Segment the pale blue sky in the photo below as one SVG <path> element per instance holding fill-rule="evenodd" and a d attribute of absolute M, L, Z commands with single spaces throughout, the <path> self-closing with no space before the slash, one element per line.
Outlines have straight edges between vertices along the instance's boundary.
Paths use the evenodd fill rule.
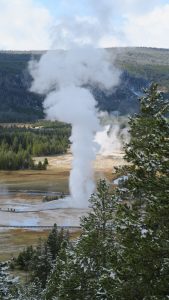
<path fill-rule="evenodd" d="M 36 50 L 43 49 L 48 49 L 53 45 L 58 48 L 62 48 L 86 43 L 101 47 L 122 46 L 140 46 L 169 48 L 169 40 L 168 36 L 169 28 L 169 0 L 0 0 L 0 49 Z"/>
<path fill-rule="evenodd" d="M 94 10 L 91 4 L 93 0 L 37 0 L 37 1 L 45 6 L 55 18 L 59 18 L 63 16 L 70 16 L 79 15 L 83 16 L 88 15 L 94 15 Z M 128 12 L 143 13 L 149 12 L 153 10 L 155 7 L 159 7 L 164 5 L 169 4 L 169 0 L 115 0 L 94 0 L 96 6 L 99 2 L 108 3 L 114 7 L 113 17 L 117 16 L 116 17 L 117 22 L 120 22 L 122 18 L 122 13 Z"/>
<path fill-rule="evenodd" d="M 40 4 L 41 3 L 44 4 L 50 11 L 52 15 L 53 15 L 56 17 L 60 17 L 64 15 L 71 15 L 71 16 L 76 13 L 83 15 L 90 12 L 90 9 L 88 5 L 85 5 L 84 1 L 82 0 L 76 1 L 76 5 L 69 5 L 69 1 L 55 0 L 38 0 Z M 72 2 L 74 1 L 69 0 Z"/>
<path fill-rule="evenodd" d="M 46 6 L 55 17 L 59 17 L 66 14 L 67 15 L 71 15 L 75 13 L 79 14 L 84 15 L 92 13 L 90 5 L 89 6 L 90 1 L 82 0 L 77 1 L 75 0 L 38 0 L 39 3 L 41 3 Z M 147 10 L 151 10 L 153 7 L 166 4 L 169 4 L 169 0 L 146 0 L 148 1 L 140 0 L 137 0 L 133 1 L 128 1 L 127 5 L 129 8 L 133 7 L 137 8 L 138 6 L 138 10 L 144 11 Z M 119 7 L 118 2 L 121 2 L 118 0 L 107 0 L 113 5 L 117 7 Z M 119 4 L 123 5 L 123 1 L 125 4 L 125 0 L 124 0 Z M 102 0 L 97 0 L 99 4 L 99 1 L 102 1 Z M 104 0 L 103 0 L 103 4 L 104 2 Z"/>

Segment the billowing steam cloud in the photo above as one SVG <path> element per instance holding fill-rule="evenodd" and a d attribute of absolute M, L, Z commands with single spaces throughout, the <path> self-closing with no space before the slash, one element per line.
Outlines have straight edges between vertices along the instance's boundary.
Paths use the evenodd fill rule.
<path fill-rule="evenodd" d="M 61 16 L 59 20 L 58 19 L 56 23 L 53 31 L 54 43 L 54 49 L 61 49 L 59 48 L 66 49 L 75 48 L 78 46 L 80 47 L 88 45 L 88 46 L 101 47 L 104 45 L 110 46 L 117 45 L 117 36 L 120 40 L 122 33 L 119 32 L 119 28 L 116 28 L 115 24 L 116 23 L 112 21 L 117 17 L 116 13 L 117 7 L 116 1 L 106 0 L 68 0 L 64 1 L 64 9 L 73 12 L 74 16 Z M 80 11 L 84 5 L 84 11 L 82 14 L 81 10 L 78 16 L 78 7 L 81 6 Z M 85 9 L 87 6 L 88 14 L 84 16 Z"/>
<path fill-rule="evenodd" d="M 107 89 L 109 89 L 118 83 L 119 74 L 116 69 L 110 66 L 108 59 L 105 55 L 104 51 L 90 48 L 85 48 L 81 49 L 71 50 L 65 52 L 49 51 L 41 57 L 39 62 L 34 61 L 30 63 L 30 71 L 34 79 L 32 86 L 32 90 L 46 95 L 44 106 L 48 119 L 63 121 L 72 124 L 72 132 L 71 139 L 72 145 L 71 149 L 74 157 L 69 182 L 72 201 L 72 206 L 87 206 L 87 202 L 91 194 L 94 190 L 92 162 L 95 158 L 95 148 L 94 135 L 99 129 L 99 122 L 97 117 L 96 102 L 92 94 L 85 86 L 92 85 L 99 85 Z"/>
<path fill-rule="evenodd" d="M 124 118 L 120 118 L 114 115 L 106 113 L 107 112 L 101 112 L 100 115 L 103 124 L 102 125 L 103 129 L 97 132 L 95 137 L 95 141 L 100 147 L 99 154 L 103 156 L 114 156 L 118 155 L 124 151 L 124 145 L 129 142 L 130 138 L 130 135 L 128 129 L 128 119 L 123 117 Z"/>
<path fill-rule="evenodd" d="M 127 130 L 127 128 L 121 129 L 120 128 L 118 124 L 112 125 L 114 126 L 108 125 L 104 126 L 103 130 L 98 132 L 97 133 L 95 139 L 95 140 L 100 146 L 99 154 L 104 155 L 102 156 L 114 155 L 117 153 L 122 152 L 124 144 L 128 142 L 129 140 L 129 134 Z"/>
<path fill-rule="evenodd" d="M 46 52 L 38 62 L 34 61 L 30 63 L 29 69 L 33 78 L 32 91 L 47 95 L 43 105 L 48 119 L 58 120 L 72 124 L 72 133 L 71 137 L 73 158 L 72 169 L 69 183 L 72 202 L 72 206 L 77 207 L 83 207 L 87 206 L 89 197 L 94 190 L 93 172 L 92 163 L 95 158 L 96 152 L 96 144 L 94 140 L 95 133 L 99 130 L 99 122 L 97 116 L 96 101 L 90 91 L 90 86 L 98 86 L 107 90 L 118 84 L 119 73 L 113 65 L 112 56 L 110 65 L 110 60 L 106 51 L 102 49 L 101 50 L 94 48 L 99 45 L 99 41 L 104 33 L 105 24 L 109 18 L 105 18 L 104 23 L 101 15 L 94 16 L 80 17 L 76 15 L 74 20 L 67 18 L 62 18 L 55 27 L 55 46 L 70 49 L 67 51 L 58 51 L 54 50 Z M 106 10 L 106 2 L 104 6 Z"/>

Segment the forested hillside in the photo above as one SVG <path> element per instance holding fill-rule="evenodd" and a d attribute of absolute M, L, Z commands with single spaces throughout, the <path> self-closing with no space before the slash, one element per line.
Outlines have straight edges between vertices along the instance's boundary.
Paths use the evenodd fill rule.
<path fill-rule="evenodd" d="M 169 50 L 164 49 L 142 48 L 112 48 L 114 49 L 108 49 L 113 58 L 116 53 L 116 65 L 122 71 L 120 84 L 112 91 L 108 95 L 92 86 L 93 92 L 97 99 L 101 110 L 114 111 L 119 111 L 122 115 L 135 112 L 138 110 L 138 96 L 141 95 L 143 88 L 148 86 L 152 80 L 159 83 L 160 87 L 165 93 L 169 93 Z M 29 91 L 31 79 L 27 69 L 28 63 L 32 58 L 38 59 L 43 52 L 9 52 L 0 52 L 0 122 L 8 122 L 31 121 L 44 118 L 44 114 L 42 106 L 43 97 L 40 96 Z"/>
<path fill-rule="evenodd" d="M 0 126 L 0 170 L 7 170 L 30 169 L 40 169 L 43 167 L 41 163 L 38 167 L 34 163 L 32 156 L 43 156 L 57 154 L 62 154 L 66 152 L 69 146 L 70 126 L 62 123 L 56 122 L 52 123 L 51 128 L 49 124 L 44 122 L 43 127 L 27 128 L 21 128 L 14 126 L 7 128 Z"/>

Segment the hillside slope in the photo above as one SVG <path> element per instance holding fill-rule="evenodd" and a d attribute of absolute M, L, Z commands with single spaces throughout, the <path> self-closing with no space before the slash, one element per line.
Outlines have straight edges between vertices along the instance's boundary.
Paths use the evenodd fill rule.
<path fill-rule="evenodd" d="M 115 62 L 118 68 L 120 68 L 122 72 L 119 86 L 112 90 L 108 95 L 104 93 L 104 91 L 96 89 L 92 87 L 93 92 L 98 101 L 98 105 L 101 110 L 114 111 L 118 111 L 122 114 L 135 113 L 138 109 L 138 96 L 141 95 L 143 88 L 147 87 L 152 81 L 158 82 L 161 88 L 167 95 L 169 92 L 169 50 L 164 49 L 142 48 L 112 48 L 107 50 L 113 58 L 115 54 L 116 56 Z M 42 107 L 43 97 L 30 92 L 29 89 L 31 82 L 31 78 L 27 69 L 28 62 L 33 58 L 38 59 L 43 52 L 0 52 L 0 122 L 32 121 L 44 117 L 44 113 Z"/>

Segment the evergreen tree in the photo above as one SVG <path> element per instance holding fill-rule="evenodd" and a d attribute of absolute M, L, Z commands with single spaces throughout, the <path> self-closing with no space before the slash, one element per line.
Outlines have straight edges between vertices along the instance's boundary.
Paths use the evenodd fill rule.
<path fill-rule="evenodd" d="M 111 299 L 104 288 L 102 286 L 102 282 L 106 275 L 109 279 L 109 284 L 113 284 L 112 278 L 114 278 L 114 274 L 112 262 L 115 258 L 115 252 L 113 252 L 113 245 L 114 243 L 112 222 L 115 208 L 115 198 L 110 195 L 109 191 L 109 187 L 103 179 L 98 186 L 97 194 L 92 195 L 90 201 L 92 209 L 88 216 L 82 219 L 82 233 L 78 241 L 73 250 L 69 248 L 63 254 L 62 258 L 56 261 L 56 266 L 47 286 L 47 300 L 51 300 L 54 295 L 59 297 L 59 299 Z"/>
<path fill-rule="evenodd" d="M 66 240 L 62 242 L 62 246 L 56 258 L 56 262 L 54 267 L 48 279 L 47 285 L 45 290 L 44 292 L 45 300 L 54 300 L 56 295 L 56 300 L 57 299 L 59 299 L 57 296 L 58 295 L 62 293 L 60 290 L 60 286 L 62 279 L 61 273 L 62 275 L 66 267 L 68 264 L 68 257 L 70 257 L 70 252 L 71 250 L 70 243 Z M 65 294 L 65 289 L 64 292 Z"/>
<path fill-rule="evenodd" d="M 168 214 L 169 206 L 169 194 L 168 190 L 169 182 L 169 124 L 165 116 L 169 110 L 169 102 L 163 100 L 162 95 L 158 92 L 157 85 L 153 84 L 150 89 L 145 91 L 145 96 L 141 100 L 140 114 L 130 120 L 130 125 L 131 141 L 126 147 L 126 160 L 132 164 L 122 169 L 128 174 L 128 180 L 123 181 L 119 187 L 119 200 L 124 201 L 128 200 L 128 205 L 122 204 L 118 206 L 115 223 L 116 225 L 116 234 L 119 246 L 117 271 L 119 276 L 119 285 L 117 281 L 117 288 L 113 291 L 115 299 L 119 299 L 148 300 L 153 299 L 160 300 L 168 299 L 169 295 L 168 290 L 169 268 L 169 218 Z"/>
<path fill-rule="evenodd" d="M 18 282 L 18 277 L 12 277 L 9 273 L 9 263 L 7 262 L 0 262 L 0 300 L 14 300 L 16 299 L 15 296 L 17 294 Z"/>
<path fill-rule="evenodd" d="M 32 246 L 28 246 L 26 249 L 19 253 L 19 254 L 16 260 L 16 264 L 22 269 L 20 270 L 28 271 L 30 269 L 30 265 L 33 258 L 35 254 L 35 251 Z"/>
<path fill-rule="evenodd" d="M 52 268 L 52 256 L 49 248 L 46 242 L 44 243 L 41 241 L 40 241 L 33 258 L 31 263 L 32 277 L 32 281 L 37 280 L 41 283 L 41 287 L 44 288 L 45 288 L 47 279 Z"/>
<path fill-rule="evenodd" d="M 48 164 L 48 159 L 46 157 L 44 160 L 44 164 L 46 167 L 49 163 Z"/>
<path fill-rule="evenodd" d="M 169 124 L 165 115 L 169 110 L 169 106 L 168 101 L 163 99 L 162 94 L 158 92 L 156 84 L 152 84 L 149 90 L 145 90 L 145 96 L 140 99 L 140 114 L 133 117 L 129 121 L 131 138 L 130 143 L 125 148 L 126 153 L 125 158 L 132 165 L 122 169 L 128 175 L 130 175 L 125 184 L 123 183 L 125 198 L 126 199 L 137 201 L 141 206 L 144 201 L 144 194 L 152 196 L 162 192 L 164 183 L 164 189 L 166 186 L 166 182 L 164 182 L 169 172 L 169 150 L 168 152 L 169 142 L 168 138 L 169 134 Z M 129 190 L 129 196 L 127 195 Z"/>
<path fill-rule="evenodd" d="M 47 241 L 47 244 L 49 248 L 52 255 L 52 259 L 55 260 L 61 248 L 63 240 L 64 241 L 68 241 L 69 239 L 69 233 L 65 232 L 64 229 L 58 230 L 56 224 L 54 224 L 54 226 L 52 230 L 49 234 Z"/>
<path fill-rule="evenodd" d="M 23 285 L 18 288 L 17 297 L 14 299 L 10 299 L 13 300 L 44 300 L 43 295 L 43 289 L 41 288 L 41 284 L 37 279 L 33 281 L 35 282 L 28 283 L 30 284 Z"/>

